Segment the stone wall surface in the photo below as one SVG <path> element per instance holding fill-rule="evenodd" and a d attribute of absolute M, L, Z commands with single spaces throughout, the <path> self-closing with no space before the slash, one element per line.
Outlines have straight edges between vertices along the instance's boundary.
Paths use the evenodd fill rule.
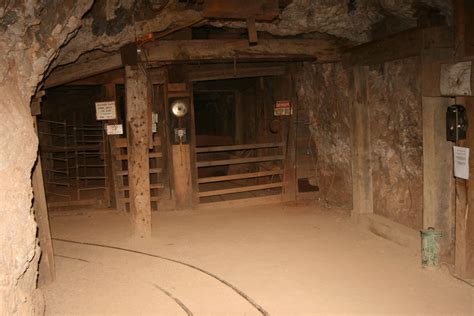
<path fill-rule="evenodd" d="M 371 149 L 374 208 L 375 213 L 415 229 L 420 229 L 422 225 L 422 130 L 420 64 L 418 58 L 412 58 L 379 65 L 370 69 L 368 77 L 368 101 L 370 121 Z M 314 147 L 313 151 L 316 163 L 316 182 L 320 189 L 321 199 L 332 205 L 352 208 L 351 134 L 350 127 L 351 100 L 349 80 L 349 70 L 338 64 L 321 65 L 304 63 L 298 81 L 300 87 L 298 93 L 300 110 L 306 112 Z"/>
<path fill-rule="evenodd" d="M 8 1 L 0 10 L 0 72 L 0 151 L 0 315 L 26 315 L 43 314 L 42 294 L 36 288 L 37 270 L 39 255 L 39 249 L 36 237 L 37 229 L 32 208 L 31 170 L 35 161 L 38 144 L 29 107 L 30 99 L 49 64 L 55 57 L 60 46 L 64 44 L 81 24 L 81 17 L 90 7 L 92 0 L 74 1 Z"/>
<path fill-rule="evenodd" d="M 405 225 L 415 229 L 422 229 L 422 211 L 423 189 L 422 164 L 422 122 L 421 99 L 420 62 L 418 57 L 386 63 L 369 71 L 368 80 L 368 96 L 370 121 L 374 198 L 374 212 Z"/>
<path fill-rule="evenodd" d="M 302 66 L 298 81 L 298 107 L 306 112 L 308 126 L 312 140 L 312 145 L 310 149 L 316 171 L 315 179 L 311 181 L 319 187 L 321 197 L 326 203 L 336 206 L 348 208 L 352 207 L 351 147 L 350 136 L 350 102 L 348 74 L 341 64 L 325 64 L 325 65 L 306 63 Z M 302 130 L 307 126 L 301 126 Z"/>

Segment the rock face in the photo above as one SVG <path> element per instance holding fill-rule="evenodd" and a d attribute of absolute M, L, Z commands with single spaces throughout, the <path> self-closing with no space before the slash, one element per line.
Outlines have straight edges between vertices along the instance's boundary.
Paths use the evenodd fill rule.
<path fill-rule="evenodd" d="M 404 29 L 417 26 L 418 17 L 428 11 L 439 15 L 450 21 L 452 14 L 451 1 L 435 0 L 356 0 L 323 0 L 319 1 L 307 0 L 293 0 L 291 4 L 287 6 L 276 20 L 270 23 L 257 23 L 257 30 L 266 31 L 272 34 L 283 36 L 296 35 L 315 32 L 322 33 L 351 41 L 355 43 L 363 43 L 372 39 L 373 25 L 388 18 L 396 20 L 398 24 L 402 24 Z M 245 27 L 245 23 L 237 22 L 218 22 L 213 22 L 214 26 Z"/>
<path fill-rule="evenodd" d="M 368 104 L 370 112 L 371 148 L 372 152 L 374 212 L 414 229 L 420 229 L 422 225 L 422 137 L 421 90 L 419 77 L 420 63 L 418 57 L 387 63 L 369 70 L 368 85 Z M 299 79 L 300 87 L 298 94 L 300 104 L 307 110 L 314 143 L 316 148 L 318 184 L 323 198 L 331 205 L 351 207 L 352 198 L 350 124 L 351 100 L 349 82 L 349 71 L 338 64 L 317 65 L 305 64 Z"/>
<path fill-rule="evenodd" d="M 44 72 L 60 47 L 81 24 L 81 17 L 90 7 L 92 0 L 83 1 L 64 2 L 9 1 L 0 13 L 0 46 L 2 53 L 0 60 L 0 113 L 2 120 L 0 127 L 0 189 L 0 315 L 31 315 L 42 312 L 41 295 L 35 290 L 39 253 L 36 236 L 37 229 L 32 208 L 31 170 L 36 158 L 37 140 L 29 107 L 31 97 Z"/>
<path fill-rule="evenodd" d="M 298 82 L 300 86 L 298 90 L 298 105 L 307 111 L 307 115 L 309 119 L 309 129 L 311 133 L 314 147 L 313 154 L 315 161 L 317 179 L 312 180 L 319 186 L 321 198 L 331 205 L 348 208 L 352 208 L 352 182 L 350 130 L 350 108 L 351 102 L 349 92 L 348 74 L 341 64 L 318 64 L 304 63 Z"/>
<path fill-rule="evenodd" d="M 422 160 L 422 124 L 421 101 L 421 84 L 419 79 L 420 67 L 420 60 L 415 57 L 408 59 L 390 62 L 370 71 L 368 81 L 368 98 L 370 113 L 371 147 L 372 152 L 374 212 L 405 225 L 417 229 L 422 229 L 422 199 L 423 195 Z"/>

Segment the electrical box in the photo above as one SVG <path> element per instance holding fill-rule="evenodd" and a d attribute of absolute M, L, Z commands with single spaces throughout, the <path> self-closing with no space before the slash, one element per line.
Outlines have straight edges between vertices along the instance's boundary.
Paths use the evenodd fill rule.
<path fill-rule="evenodd" d="M 447 140 L 450 141 L 457 142 L 455 141 L 466 139 L 466 135 L 468 124 L 467 116 L 465 106 L 456 104 L 448 107 L 446 114 L 446 132 Z"/>

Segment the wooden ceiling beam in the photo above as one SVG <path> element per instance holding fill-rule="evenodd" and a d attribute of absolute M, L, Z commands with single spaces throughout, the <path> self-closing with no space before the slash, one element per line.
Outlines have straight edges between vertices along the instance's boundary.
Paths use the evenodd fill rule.
<path fill-rule="evenodd" d="M 334 40 L 320 39 L 260 39 L 257 45 L 249 46 L 248 40 L 242 39 L 236 40 L 235 39 L 224 40 L 158 41 L 147 44 L 146 47 L 149 62 L 176 62 L 199 61 L 225 60 L 260 59 L 275 59 L 308 58 L 323 62 L 331 62 L 340 61 L 342 48 Z"/>
<path fill-rule="evenodd" d="M 349 66 L 358 65 L 363 65 L 380 64 L 384 62 L 394 60 L 416 56 L 420 56 L 425 49 L 442 48 L 453 48 L 453 42 L 452 29 L 444 26 L 442 27 L 437 27 L 421 29 L 414 29 L 401 32 L 387 38 L 367 43 L 353 47 L 347 50 L 343 57 L 344 64 Z"/>
<path fill-rule="evenodd" d="M 142 49 L 146 51 L 147 58 L 146 62 L 155 63 L 212 62 L 219 61 L 224 62 L 235 61 L 239 62 L 246 61 L 258 61 L 279 60 L 283 61 L 312 60 L 320 62 L 333 62 L 341 60 L 341 48 L 334 40 L 318 39 L 260 39 L 257 45 L 250 46 L 247 39 L 231 39 L 229 40 L 161 40 L 146 44 Z M 72 64 L 55 69 L 45 81 L 44 88 L 50 88 L 98 75 L 113 70 L 122 68 L 121 54 L 117 53 L 110 56 L 84 62 Z"/>

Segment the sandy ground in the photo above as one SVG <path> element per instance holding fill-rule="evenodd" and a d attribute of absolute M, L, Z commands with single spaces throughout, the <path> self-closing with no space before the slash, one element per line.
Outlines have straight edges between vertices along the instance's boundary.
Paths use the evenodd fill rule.
<path fill-rule="evenodd" d="M 238 288 L 266 313 L 273 315 L 382 314 L 413 315 L 474 315 L 474 292 L 472 287 L 453 278 L 445 272 L 421 269 L 419 254 L 410 252 L 396 244 L 353 226 L 346 212 L 320 209 L 315 206 L 283 206 L 279 205 L 229 210 L 222 209 L 155 213 L 153 219 L 154 231 L 152 239 L 142 240 L 131 238 L 126 215 L 114 212 L 91 212 L 73 216 L 60 216 L 52 218 L 52 230 L 54 237 L 123 247 L 150 253 L 188 263 L 212 273 Z M 112 249 L 54 241 L 58 280 L 44 289 L 48 315 L 263 315 L 258 309 L 227 285 L 199 270 L 177 263 L 154 257 Z"/>

